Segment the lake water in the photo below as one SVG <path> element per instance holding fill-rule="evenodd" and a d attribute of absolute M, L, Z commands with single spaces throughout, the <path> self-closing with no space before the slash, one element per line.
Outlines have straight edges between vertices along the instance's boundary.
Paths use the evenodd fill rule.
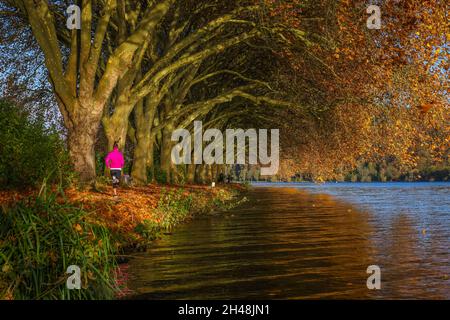
<path fill-rule="evenodd" d="M 380 183 L 270 184 L 256 183 L 247 195 L 249 201 L 228 212 L 199 218 L 177 228 L 173 234 L 157 241 L 144 253 L 135 254 L 129 265 L 129 286 L 139 298 L 150 299 L 321 299 L 370 299 L 375 298 L 402 299 L 450 299 L 450 183 Z M 381 290 L 367 289 L 367 268 L 371 265 L 378 265 L 381 271 Z"/>

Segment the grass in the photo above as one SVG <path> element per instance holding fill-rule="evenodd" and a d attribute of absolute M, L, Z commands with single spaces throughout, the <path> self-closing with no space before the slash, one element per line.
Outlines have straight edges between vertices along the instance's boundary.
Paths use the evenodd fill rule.
<path fill-rule="evenodd" d="M 90 221 L 89 214 L 79 208 L 66 203 L 58 203 L 56 194 L 48 194 L 23 200 L 10 207 L 2 206 L 0 218 L 0 298 L 5 299 L 109 299 L 114 297 L 114 274 L 115 266 L 114 251 L 110 244 L 110 234 L 106 228 Z M 69 290 L 66 286 L 66 280 L 69 275 L 65 272 L 70 265 L 78 265 L 81 270 L 82 290 Z"/>

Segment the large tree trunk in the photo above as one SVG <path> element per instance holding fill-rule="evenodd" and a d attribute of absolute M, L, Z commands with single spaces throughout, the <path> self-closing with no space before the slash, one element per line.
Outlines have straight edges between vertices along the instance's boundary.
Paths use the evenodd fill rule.
<path fill-rule="evenodd" d="M 68 147 L 70 156 L 75 170 L 79 175 L 79 181 L 82 186 L 88 185 L 94 182 L 96 177 L 95 158 L 95 153 L 94 149 L 96 133 L 98 128 L 98 124 L 91 124 L 83 123 L 85 124 L 78 125 L 73 129 L 69 129 L 68 138 Z"/>
<path fill-rule="evenodd" d="M 128 129 L 128 123 L 129 113 L 121 115 L 116 113 L 110 118 L 104 117 L 102 121 L 103 126 L 108 145 L 107 144 L 108 151 L 112 151 L 114 142 L 118 142 L 119 149 L 124 151 L 125 146 L 127 133 Z"/>
<path fill-rule="evenodd" d="M 134 150 L 132 171 L 131 173 L 134 183 L 138 185 L 143 185 L 147 184 L 147 170 L 149 162 L 153 163 L 153 142 L 154 138 L 151 134 L 151 130 L 153 123 L 158 101 L 148 98 L 143 101 L 138 102 L 134 110 L 134 114 L 136 129 L 136 135 L 137 143 Z"/>
<path fill-rule="evenodd" d="M 136 104 L 143 104 L 142 100 L 137 102 L 130 99 L 130 88 L 135 78 L 138 81 L 141 77 L 140 72 L 128 72 L 122 79 L 118 81 L 118 96 L 115 101 L 113 113 L 111 115 L 105 114 L 102 119 L 104 130 L 108 143 L 108 150 L 112 150 L 114 142 L 118 142 L 119 149 L 124 151 L 128 131 L 129 117 L 133 110 Z M 141 110 L 141 115 L 143 118 L 145 110 Z"/>
<path fill-rule="evenodd" d="M 150 133 L 140 132 L 137 135 L 137 144 L 134 150 L 132 171 L 131 174 L 133 178 L 134 183 L 138 185 L 145 185 L 147 182 L 147 163 L 148 151 L 150 143 Z"/>

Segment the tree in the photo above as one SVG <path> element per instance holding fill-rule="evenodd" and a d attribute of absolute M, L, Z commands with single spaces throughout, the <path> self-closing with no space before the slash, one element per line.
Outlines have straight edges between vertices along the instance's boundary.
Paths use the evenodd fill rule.
<path fill-rule="evenodd" d="M 50 5 L 47 0 L 12 0 L 6 2 L 17 9 L 20 14 L 27 20 L 40 47 L 44 54 L 49 78 L 68 132 L 68 147 L 75 169 L 79 174 L 81 183 L 91 183 L 95 178 L 94 142 L 105 107 L 119 78 L 124 75 L 138 50 L 149 36 L 157 24 L 167 12 L 174 0 L 166 0 L 147 7 L 141 21 L 135 31 L 114 47 L 109 47 L 110 51 L 106 54 L 102 51 L 104 39 L 108 29 L 116 27 L 120 33 L 121 25 L 114 24 L 113 18 L 119 14 L 117 9 L 124 5 L 124 1 L 109 0 L 96 2 L 97 7 L 93 9 L 93 1 L 88 0 L 82 1 L 81 22 L 81 30 L 72 30 L 69 35 L 67 31 L 58 32 L 63 22 L 61 18 L 61 11 L 66 3 L 58 1 L 55 5 Z M 102 14 L 94 19 L 93 11 L 98 13 Z M 68 50 L 64 50 L 63 44 L 67 46 Z"/>

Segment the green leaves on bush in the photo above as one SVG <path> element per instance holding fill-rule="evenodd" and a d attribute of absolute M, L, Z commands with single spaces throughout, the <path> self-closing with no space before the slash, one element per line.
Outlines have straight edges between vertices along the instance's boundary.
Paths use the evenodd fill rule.
<path fill-rule="evenodd" d="M 179 189 L 175 190 L 163 190 L 156 209 L 155 211 L 155 216 L 154 220 L 147 220 L 135 227 L 135 231 L 141 235 L 146 239 L 151 241 L 160 237 L 163 231 L 169 231 L 178 224 L 184 221 L 190 216 L 192 205 L 192 194 L 186 195 L 183 189 Z"/>
<path fill-rule="evenodd" d="M 70 172 L 69 158 L 65 148 L 64 143 L 57 131 L 52 128 L 46 128 L 43 119 L 39 119 L 31 121 L 28 116 L 24 111 L 10 103 L 0 100 L 0 188 L 20 188 L 37 186 L 45 179 L 49 182 L 57 182 L 65 184 L 69 183 L 71 179 Z"/>
<path fill-rule="evenodd" d="M 170 230 L 174 226 L 179 223 L 184 221 L 189 215 L 192 202 L 192 194 L 185 195 L 183 189 L 179 189 L 175 190 L 163 191 L 159 200 L 157 209 L 156 211 L 162 224 L 165 229 Z"/>

